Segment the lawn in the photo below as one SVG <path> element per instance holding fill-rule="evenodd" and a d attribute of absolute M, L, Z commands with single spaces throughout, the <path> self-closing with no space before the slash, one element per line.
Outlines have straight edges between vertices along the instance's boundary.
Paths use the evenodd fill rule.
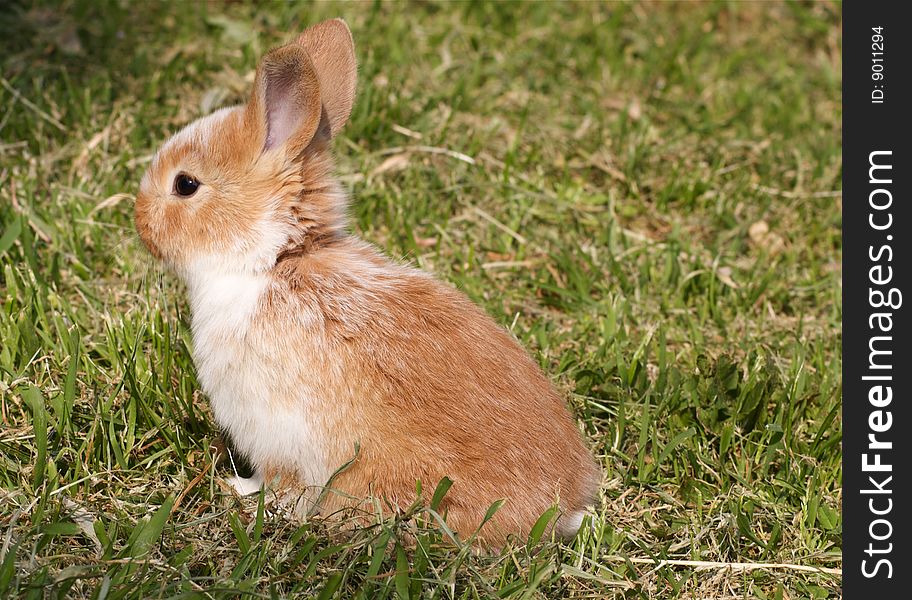
<path fill-rule="evenodd" d="M 185 598 L 273 597 L 366 598 L 820 598 L 841 596 L 841 5 L 837 3 L 489 3 L 207 4 L 74 0 L 57 3 L 14 1 L 0 13 L 0 597 Z M 132 196 L 155 148 L 182 125 L 214 108 L 245 101 L 259 55 L 310 23 L 342 15 L 353 31 L 361 69 L 353 118 L 335 141 L 340 178 L 353 194 L 352 227 L 372 243 L 465 291 L 520 340 L 564 393 L 605 473 L 596 513 L 575 541 L 519 540 L 496 555 L 443 544 L 421 510 L 379 517 L 375 526 L 344 533 L 323 522 L 291 523 L 266 511 L 257 498 L 237 499 L 222 483 L 229 469 L 214 458 L 217 433 L 190 358 L 189 310 L 179 281 L 153 262 L 132 228 Z"/>

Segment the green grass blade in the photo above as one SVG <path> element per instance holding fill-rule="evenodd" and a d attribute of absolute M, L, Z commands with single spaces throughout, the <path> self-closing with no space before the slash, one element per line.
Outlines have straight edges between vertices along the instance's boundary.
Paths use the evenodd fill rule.
<path fill-rule="evenodd" d="M 47 411 L 44 396 L 37 388 L 30 386 L 23 391 L 22 395 L 23 399 L 30 408 L 32 413 L 32 425 L 35 442 L 36 453 L 32 483 L 33 489 L 37 490 L 44 482 L 47 465 L 48 424 Z"/>

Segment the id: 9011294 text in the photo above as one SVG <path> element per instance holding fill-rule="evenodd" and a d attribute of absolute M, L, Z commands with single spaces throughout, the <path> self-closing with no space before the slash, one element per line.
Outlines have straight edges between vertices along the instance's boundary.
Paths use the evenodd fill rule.
<path fill-rule="evenodd" d="M 874 83 L 871 95 L 871 103 L 876 104 L 883 104 L 885 99 L 884 72 L 884 45 L 883 26 L 872 27 L 871 46 L 872 55 L 871 70 L 871 78 Z"/>

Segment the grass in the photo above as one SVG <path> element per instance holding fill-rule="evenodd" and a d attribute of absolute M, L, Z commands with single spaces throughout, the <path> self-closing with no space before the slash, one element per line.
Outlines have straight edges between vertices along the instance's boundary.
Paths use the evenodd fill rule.
<path fill-rule="evenodd" d="M 777 563 L 838 570 L 841 565 L 841 220 L 841 5 L 828 3 L 542 3 L 172 4 L 74 0 L 57 4 L 22 0 L 0 11 L 0 339 L 0 596 L 123 598 L 333 597 L 348 598 L 822 598 L 842 595 L 837 573 L 768 567 L 750 569 L 674 561 Z M 606 473 L 593 526 L 569 544 L 522 539 L 496 556 L 441 545 L 419 508 L 344 536 L 324 523 L 291 524 L 227 493 L 210 444 L 217 434 L 191 365 L 187 301 L 175 278 L 152 265 L 133 231 L 130 199 L 153 151 L 173 130 L 214 107 L 244 101 L 258 55 L 309 23 L 341 14 L 353 28 L 360 65 L 360 85 L 353 118 L 337 142 L 340 175 L 354 194 L 353 225 L 367 240 L 463 289 L 517 336 L 565 393 Z M 401 543 L 406 531 L 418 536 L 414 549 Z"/>

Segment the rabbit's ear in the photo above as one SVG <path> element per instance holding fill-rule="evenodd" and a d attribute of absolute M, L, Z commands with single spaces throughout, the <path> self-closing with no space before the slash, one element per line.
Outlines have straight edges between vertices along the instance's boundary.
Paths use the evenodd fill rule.
<path fill-rule="evenodd" d="M 353 40 L 349 27 L 344 20 L 336 18 L 319 23 L 308 28 L 295 39 L 295 43 L 304 48 L 310 57 L 318 78 L 321 92 L 321 100 L 329 120 L 331 135 L 335 136 L 348 120 L 353 106 L 357 75 L 357 68 Z"/>
<path fill-rule="evenodd" d="M 312 140 L 319 126 L 322 112 L 320 94 L 320 82 L 307 51 L 298 44 L 292 43 L 269 52 L 262 59 L 257 69 L 253 92 L 245 116 L 249 129 L 262 143 L 263 152 L 281 148 L 291 157 L 297 156 Z"/>

